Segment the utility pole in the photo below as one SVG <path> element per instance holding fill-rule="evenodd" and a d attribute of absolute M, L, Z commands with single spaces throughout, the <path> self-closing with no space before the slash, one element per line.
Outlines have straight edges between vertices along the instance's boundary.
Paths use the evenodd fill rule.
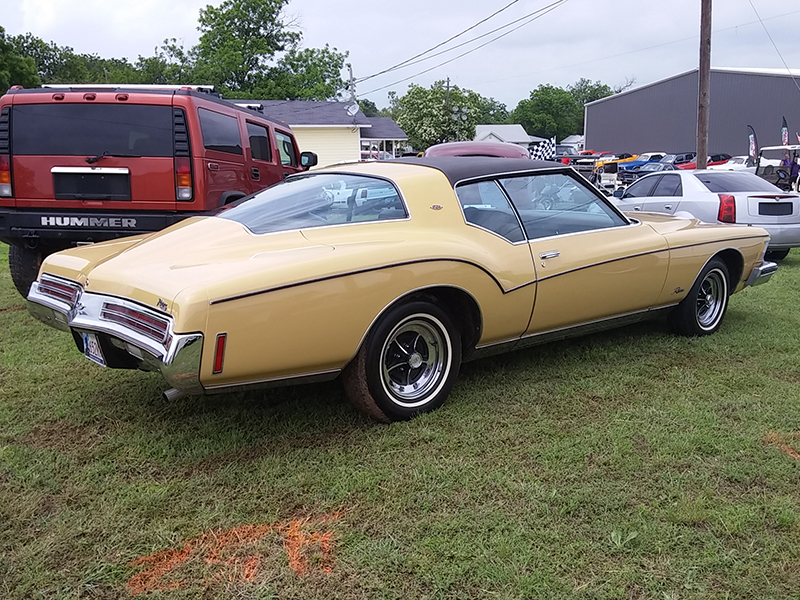
<path fill-rule="evenodd" d="M 448 76 L 446 84 L 446 101 L 445 114 L 447 119 L 451 118 L 450 117 L 450 79 Z M 448 142 L 450 137 L 446 135 L 445 139 L 441 141 Z"/>
<path fill-rule="evenodd" d="M 347 66 L 349 70 L 349 83 L 350 99 L 352 102 L 356 102 L 355 85 L 352 66 L 349 62 Z"/>
<path fill-rule="evenodd" d="M 701 0 L 701 18 L 699 76 L 697 147 L 696 167 L 704 170 L 707 166 L 710 103 L 710 65 L 711 43 L 712 0 Z"/>

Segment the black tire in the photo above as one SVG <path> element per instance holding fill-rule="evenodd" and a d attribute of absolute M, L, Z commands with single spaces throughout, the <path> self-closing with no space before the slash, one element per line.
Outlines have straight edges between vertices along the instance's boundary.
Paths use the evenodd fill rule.
<path fill-rule="evenodd" d="M 788 255 L 790 251 L 789 249 L 785 249 L 781 250 L 768 250 L 765 255 L 765 259 L 771 261 L 779 261 L 785 259 Z"/>
<path fill-rule="evenodd" d="M 343 372 L 343 382 L 348 398 L 360 411 L 381 422 L 408 420 L 418 414 L 431 411 L 441 406 L 447 397 L 457 377 L 462 355 L 459 329 L 448 314 L 436 302 L 418 299 L 400 304 L 388 310 L 374 325 L 356 356 Z"/>
<path fill-rule="evenodd" d="M 712 334 L 719 329 L 727 309 L 730 292 L 729 275 L 728 268 L 720 258 L 714 258 L 706 264 L 687 295 L 670 315 L 670 325 L 675 333 L 685 336 L 699 336 Z"/>
<path fill-rule="evenodd" d="M 44 256 L 44 254 L 39 250 L 10 245 L 8 259 L 12 281 L 20 294 L 26 299 L 32 284 L 37 278 Z"/>

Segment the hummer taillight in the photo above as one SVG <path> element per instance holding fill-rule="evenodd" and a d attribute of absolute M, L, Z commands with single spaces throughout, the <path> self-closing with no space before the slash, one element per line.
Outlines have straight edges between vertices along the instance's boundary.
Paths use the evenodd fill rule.
<path fill-rule="evenodd" d="M 192 174 L 190 157 L 175 157 L 174 160 L 176 191 L 176 199 L 179 201 L 191 201 L 193 197 Z"/>
<path fill-rule="evenodd" d="M 11 197 L 13 194 L 11 182 L 11 162 L 10 155 L 4 154 L 0 154 L 0 197 Z"/>

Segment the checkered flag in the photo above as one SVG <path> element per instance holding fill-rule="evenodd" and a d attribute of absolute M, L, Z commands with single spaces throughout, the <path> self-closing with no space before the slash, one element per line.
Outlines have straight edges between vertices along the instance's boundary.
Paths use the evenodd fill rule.
<path fill-rule="evenodd" d="M 531 152 L 531 158 L 535 160 L 552 160 L 555 156 L 556 140 L 555 136 L 550 139 L 540 142 Z"/>

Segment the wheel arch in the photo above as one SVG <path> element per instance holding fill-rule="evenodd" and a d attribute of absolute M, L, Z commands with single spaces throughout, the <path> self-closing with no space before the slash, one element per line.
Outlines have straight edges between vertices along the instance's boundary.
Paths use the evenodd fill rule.
<path fill-rule="evenodd" d="M 744 258 L 739 250 L 732 248 L 727 248 L 718 252 L 708 260 L 719 258 L 724 262 L 728 270 L 729 278 L 729 294 L 732 294 L 738 286 L 742 278 L 744 266 Z"/>
<path fill-rule="evenodd" d="M 427 300 L 435 303 L 448 313 L 458 327 L 461 335 L 462 361 L 470 355 L 476 346 L 482 334 L 483 319 L 479 304 L 472 294 L 460 287 L 447 284 L 417 288 L 404 293 L 387 304 L 374 318 L 364 333 L 356 349 L 355 355 L 364 344 L 369 334 L 383 315 L 396 306 L 412 300 Z"/>

